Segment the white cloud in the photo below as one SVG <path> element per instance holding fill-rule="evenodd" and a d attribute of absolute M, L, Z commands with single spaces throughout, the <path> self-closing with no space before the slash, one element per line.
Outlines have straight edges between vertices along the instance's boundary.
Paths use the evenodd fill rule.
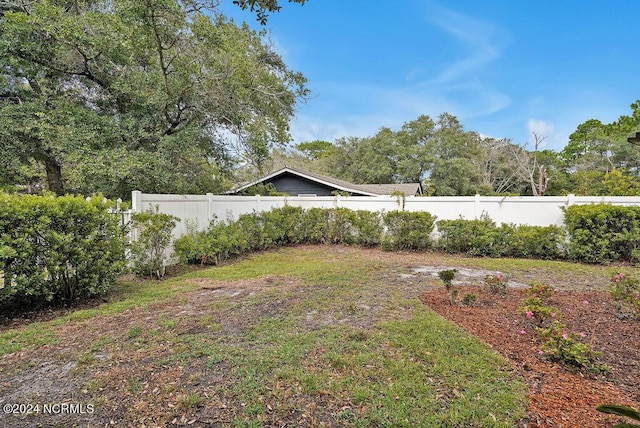
<path fill-rule="evenodd" d="M 550 139 L 554 139 L 555 135 L 555 128 L 553 124 L 542 120 L 530 119 L 527 123 L 527 128 L 530 135 L 530 139 L 533 143 L 534 136 L 533 135 L 534 132 L 539 138 Z M 543 142 L 541 146 L 547 145 Z"/>
<path fill-rule="evenodd" d="M 453 82 L 469 79 L 475 73 L 483 69 L 500 57 L 502 46 L 508 38 L 506 32 L 494 24 L 478 20 L 469 16 L 450 10 L 438 5 L 432 4 L 430 10 L 429 21 L 451 35 L 466 47 L 467 56 L 449 65 L 433 80 L 440 83 Z"/>

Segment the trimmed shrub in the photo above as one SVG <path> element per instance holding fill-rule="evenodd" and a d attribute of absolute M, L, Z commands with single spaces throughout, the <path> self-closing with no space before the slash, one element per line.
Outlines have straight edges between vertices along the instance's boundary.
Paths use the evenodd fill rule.
<path fill-rule="evenodd" d="M 403 249 L 418 250 L 422 250 L 431 248 L 433 243 L 431 237 L 435 222 L 436 217 L 427 212 L 390 211 L 382 215 L 383 222 L 386 230 L 381 242 L 382 249 L 387 250 L 399 250 Z"/>
<path fill-rule="evenodd" d="M 358 210 L 353 213 L 352 223 L 356 233 L 354 241 L 355 244 L 368 247 L 379 245 L 384 230 L 380 213 L 363 210 Z"/>
<path fill-rule="evenodd" d="M 301 239 L 301 243 L 315 244 L 326 243 L 326 238 L 328 234 L 328 230 L 330 211 L 322 208 L 312 208 L 305 211 L 299 226 L 299 235 Z"/>
<path fill-rule="evenodd" d="M 60 197 L 27 195 L 21 196 L 1 194 L 0 199 L 0 269 L 2 273 L 2 282 L 0 286 L 0 309 L 6 314 L 41 308 L 52 304 L 71 303 L 105 293 L 125 266 L 125 238 L 118 216 L 108 213 L 109 204 L 103 202 L 103 196 L 96 196 L 87 201 L 81 197 L 69 196 Z"/>
<path fill-rule="evenodd" d="M 357 233 L 353 224 L 356 223 L 354 211 L 346 208 L 336 208 L 329 210 L 328 226 L 327 226 L 325 239 L 327 243 L 336 244 L 352 244 L 355 242 Z"/>
<path fill-rule="evenodd" d="M 640 207 L 635 206 L 631 207 L 601 204 L 579 206 L 575 205 L 565 209 L 565 226 L 570 237 L 569 256 L 572 260 L 588 263 L 608 263 L 616 261 L 625 261 L 636 262 L 640 261 Z"/>
<path fill-rule="evenodd" d="M 505 255 L 507 251 L 504 230 L 501 234 L 500 230 L 492 220 L 485 215 L 481 219 L 475 220 L 467 220 L 463 219 L 451 220 L 442 220 L 438 222 L 438 229 L 440 236 L 438 243 L 439 248 L 446 252 L 453 253 L 462 253 L 474 256 L 481 256 L 500 257 Z"/>
<path fill-rule="evenodd" d="M 503 224 L 499 230 L 501 236 L 499 240 L 505 243 L 505 256 L 519 258 L 533 258 L 551 260 L 565 259 L 567 256 L 567 239 L 565 230 L 562 227 L 553 225 L 548 226 L 508 225 Z"/>
<path fill-rule="evenodd" d="M 488 217 L 484 216 L 478 220 L 442 220 L 438 222 L 438 228 L 440 235 L 438 246 L 444 251 L 451 253 L 462 253 L 474 256 L 554 259 L 561 259 L 566 258 L 566 234 L 563 228 L 558 226 L 536 226 L 504 224 L 499 227 Z"/>

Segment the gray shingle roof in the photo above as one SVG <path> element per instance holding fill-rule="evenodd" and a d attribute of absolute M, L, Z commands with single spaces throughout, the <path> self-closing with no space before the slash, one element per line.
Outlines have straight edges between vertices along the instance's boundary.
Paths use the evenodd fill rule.
<path fill-rule="evenodd" d="M 397 191 L 401 192 L 408 196 L 410 196 L 422 193 L 420 183 L 384 184 L 356 184 L 321 174 L 313 172 L 287 167 L 271 173 L 257 180 L 237 187 L 226 193 L 236 193 L 247 188 L 288 172 L 295 175 L 335 187 L 339 190 L 351 193 L 357 193 L 372 196 L 390 195 Z"/>

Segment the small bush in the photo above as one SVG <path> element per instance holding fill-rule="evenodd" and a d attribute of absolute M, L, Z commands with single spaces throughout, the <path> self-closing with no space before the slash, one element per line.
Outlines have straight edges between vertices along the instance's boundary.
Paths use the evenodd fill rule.
<path fill-rule="evenodd" d="M 553 225 L 549 226 L 507 225 L 502 225 L 499 232 L 502 235 L 500 241 L 505 243 L 505 247 L 504 256 L 519 258 L 531 258 L 551 260 L 566 259 L 566 232 L 562 227 Z"/>
<path fill-rule="evenodd" d="M 302 243 L 315 244 L 325 243 L 328 235 L 328 230 L 330 211 L 320 208 L 312 208 L 305 211 L 299 226 L 301 241 Z"/>
<path fill-rule="evenodd" d="M 354 211 L 354 215 L 352 219 L 353 226 L 355 230 L 355 236 L 354 243 L 362 246 L 369 247 L 379 245 L 383 231 L 383 227 L 380 214 L 378 212 L 374 212 L 363 210 Z"/>
<path fill-rule="evenodd" d="M 621 318 L 632 316 L 640 320 L 640 281 L 632 278 L 622 273 L 619 273 L 611 278 L 610 282 L 611 286 L 611 296 L 617 302 L 616 311 L 616 315 Z"/>
<path fill-rule="evenodd" d="M 600 362 L 601 353 L 592 350 L 589 345 L 581 341 L 583 335 L 568 331 L 562 323 L 557 321 L 549 328 L 540 330 L 541 336 L 547 339 L 543 344 L 542 349 L 545 354 L 552 360 L 567 366 L 580 369 L 584 368 L 591 371 L 599 373 L 604 373 L 609 370 L 607 366 Z"/>
<path fill-rule="evenodd" d="M 198 231 L 196 225 L 191 223 L 187 223 L 186 228 L 186 233 L 182 236 L 174 241 L 174 254 L 179 257 L 181 262 L 191 264 L 205 264 L 207 260 L 203 257 L 206 253 L 204 243 L 204 238 L 205 232 Z"/>
<path fill-rule="evenodd" d="M 471 294 L 467 293 L 469 294 L 465 294 L 462 299 L 462 303 L 466 306 L 470 306 L 474 305 L 477 300 L 477 296 L 475 294 Z"/>
<path fill-rule="evenodd" d="M 132 214 L 132 226 L 137 232 L 137 239 L 132 245 L 132 263 L 134 272 L 140 276 L 154 276 L 159 279 L 164 276 L 167 258 L 165 252 L 168 247 L 171 240 L 171 233 L 179 219 L 177 217 L 159 212 L 157 205 L 155 209 L 150 208 L 144 212 Z"/>
<path fill-rule="evenodd" d="M 400 250 L 404 249 L 415 250 L 423 250 L 431 248 L 433 244 L 431 237 L 435 222 L 436 217 L 427 212 L 390 211 L 382 215 L 384 225 L 386 230 L 380 246 L 385 250 Z"/>
<path fill-rule="evenodd" d="M 347 245 L 355 243 L 357 233 L 354 224 L 356 220 L 354 211 L 344 208 L 336 208 L 329 211 L 329 216 L 327 228 L 326 242 L 333 244 L 347 244 Z"/>
<path fill-rule="evenodd" d="M 452 282 L 458 269 L 449 269 L 447 270 L 443 270 L 438 272 L 438 277 L 442 280 L 450 298 L 450 303 L 452 306 L 455 302 L 459 291 L 454 288 Z"/>
<path fill-rule="evenodd" d="M 504 235 L 490 218 L 484 216 L 478 220 L 467 220 L 463 219 L 451 220 L 442 220 L 438 222 L 438 228 L 440 235 L 438 243 L 439 248 L 448 253 L 461 253 L 476 256 L 500 257 L 505 255 L 508 250 L 504 241 Z"/>
<path fill-rule="evenodd" d="M 485 286 L 491 294 L 505 293 L 507 288 L 507 280 L 505 276 L 501 274 L 496 274 L 494 275 L 486 275 L 484 278 L 484 282 Z"/>
<path fill-rule="evenodd" d="M 556 308 L 547 304 L 554 291 L 552 287 L 545 284 L 536 284 L 530 286 L 526 293 L 526 297 L 522 302 L 519 309 L 522 314 L 526 316 L 527 319 L 533 322 L 536 326 L 541 327 L 548 323 L 548 321 L 557 321 L 560 317 L 560 311 Z"/>

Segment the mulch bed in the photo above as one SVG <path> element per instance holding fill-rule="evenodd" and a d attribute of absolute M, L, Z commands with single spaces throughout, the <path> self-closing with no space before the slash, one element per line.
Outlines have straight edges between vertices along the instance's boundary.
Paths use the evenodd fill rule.
<path fill-rule="evenodd" d="M 590 343 L 593 349 L 602 353 L 601 360 L 611 368 L 607 375 L 595 375 L 585 371 L 571 370 L 549 360 L 540 351 L 543 340 L 537 335 L 534 326 L 518 311 L 525 291 L 510 289 L 505 295 L 494 295 L 479 287 L 461 287 L 460 297 L 470 292 L 479 297 L 474 306 L 450 305 L 448 296 L 444 287 L 430 290 L 421 295 L 421 301 L 444 317 L 456 323 L 510 360 L 514 368 L 521 374 L 528 384 L 528 427 L 611 427 L 620 418 L 598 412 L 595 407 L 602 404 L 621 404 L 640 409 L 640 348 L 637 341 L 640 336 L 640 321 L 631 319 L 619 319 L 614 314 L 614 304 L 608 292 L 595 292 L 556 291 L 549 304 L 559 309 L 562 315 L 562 322 L 573 332 L 586 334 L 585 342 Z"/>

